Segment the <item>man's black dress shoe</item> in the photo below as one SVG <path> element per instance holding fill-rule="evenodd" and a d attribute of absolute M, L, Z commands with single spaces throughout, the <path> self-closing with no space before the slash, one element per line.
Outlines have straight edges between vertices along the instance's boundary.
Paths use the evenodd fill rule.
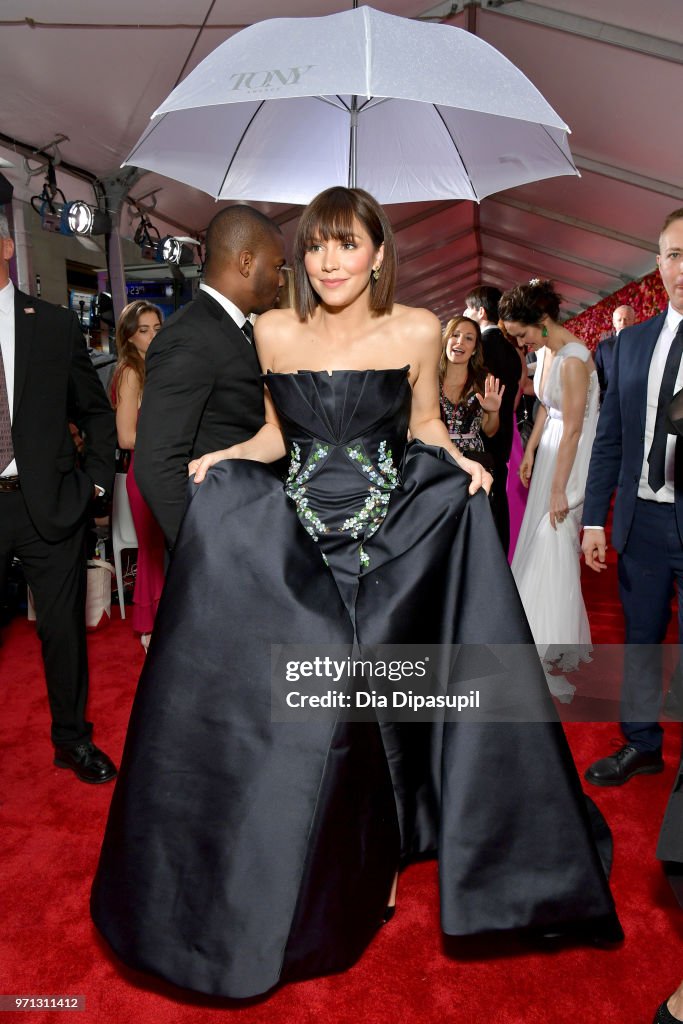
<path fill-rule="evenodd" d="M 632 777 L 639 774 L 655 774 L 663 771 L 663 761 L 661 751 L 651 752 L 642 752 L 630 745 L 625 745 L 613 755 L 601 759 L 593 763 L 586 771 L 584 776 L 587 781 L 597 786 L 616 786 L 623 785 Z"/>
<path fill-rule="evenodd" d="M 81 781 L 93 784 L 105 783 L 115 778 L 117 771 L 111 759 L 91 742 L 86 742 L 73 747 L 55 747 L 54 765 L 58 767 L 71 769 Z"/>

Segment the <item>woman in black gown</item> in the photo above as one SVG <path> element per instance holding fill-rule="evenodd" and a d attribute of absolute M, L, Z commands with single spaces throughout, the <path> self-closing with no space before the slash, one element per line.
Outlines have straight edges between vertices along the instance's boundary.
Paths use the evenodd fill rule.
<path fill-rule="evenodd" d="M 297 309 L 268 312 L 257 321 L 256 338 L 266 382 L 267 424 L 251 441 L 196 461 L 188 509 L 173 557 L 150 651 L 139 685 L 92 896 L 94 922 L 125 963 L 203 992 L 239 998 L 261 994 L 280 982 L 345 969 L 360 955 L 381 922 L 399 861 L 426 852 L 439 856 L 442 928 L 451 936 L 531 926 L 555 932 L 570 924 L 613 938 L 621 934 L 570 754 L 553 709 L 484 493 L 491 479 L 453 448 L 439 416 L 440 325 L 433 314 L 392 303 L 397 258 L 387 216 L 366 192 L 335 187 L 317 197 L 302 214 L 295 257 Z M 352 653 L 364 644 L 434 643 L 456 660 L 461 678 L 472 674 L 471 645 L 520 645 L 515 671 L 503 679 L 511 704 L 532 698 L 547 720 L 523 724 L 442 721 L 406 724 L 346 721 L 344 714 L 306 721 L 274 722 L 271 710 L 271 651 L 290 643 Z M 291 466 L 284 486 L 265 465 L 288 453 Z"/>

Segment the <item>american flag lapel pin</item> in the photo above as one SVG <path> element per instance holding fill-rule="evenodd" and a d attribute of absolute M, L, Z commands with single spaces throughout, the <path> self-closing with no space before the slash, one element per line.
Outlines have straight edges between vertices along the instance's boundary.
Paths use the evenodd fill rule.
<path fill-rule="evenodd" d="M 35 309 L 32 307 L 25 307 L 24 309 L 24 313 L 27 314 L 35 314 Z"/>

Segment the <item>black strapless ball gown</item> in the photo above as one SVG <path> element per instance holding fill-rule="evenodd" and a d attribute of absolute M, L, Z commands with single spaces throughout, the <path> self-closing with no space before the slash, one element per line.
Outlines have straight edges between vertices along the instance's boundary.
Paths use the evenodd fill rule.
<path fill-rule="evenodd" d="M 581 788 L 560 724 L 413 723 L 398 725 L 345 721 L 273 722 L 271 714 L 271 644 L 410 644 L 531 644 L 531 637 L 483 492 L 468 498 L 469 479 L 443 450 L 406 442 L 411 396 L 406 369 L 267 375 L 290 451 L 292 465 L 284 487 L 267 466 L 247 461 L 223 461 L 192 491 L 134 705 L 92 895 L 94 923 L 126 964 L 202 992 L 238 998 L 261 994 L 279 982 L 345 969 L 358 958 L 379 925 L 400 857 L 436 852 L 439 859 L 442 928 L 451 936 L 532 926 L 552 931 L 582 923 L 619 934 L 614 906 L 593 840 Z M 550 703 L 542 670 L 530 651 L 527 668 L 509 686 Z"/>

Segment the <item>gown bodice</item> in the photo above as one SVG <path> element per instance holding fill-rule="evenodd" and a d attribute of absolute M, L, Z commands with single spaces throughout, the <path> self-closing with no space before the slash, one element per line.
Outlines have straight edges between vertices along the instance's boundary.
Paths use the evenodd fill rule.
<path fill-rule="evenodd" d="M 289 452 L 289 466 L 285 486 L 286 493 L 294 503 L 300 520 L 311 537 L 320 544 L 326 560 L 330 558 L 355 574 L 370 566 L 370 558 L 363 544 L 382 526 L 392 491 L 400 484 L 402 464 L 407 442 L 412 392 L 408 379 L 409 367 L 387 370 L 301 371 L 287 374 L 267 373 L 265 379 L 276 407 Z"/>
<path fill-rule="evenodd" d="M 442 419 L 446 424 L 450 437 L 463 452 L 472 451 L 485 451 L 482 433 L 482 428 L 484 412 L 474 392 L 458 402 L 453 404 L 444 392 L 442 384 L 440 391 L 440 403 Z"/>
<path fill-rule="evenodd" d="M 562 419 L 563 394 L 561 374 L 561 368 L 564 361 L 567 357 L 575 357 L 581 359 L 585 364 L 590 358 L 590 352 L 584 345 L 576 342 L 570 342 L 558 351 L 545 381 L 543 381 L 543 370 L 548 349 L 544 347 L 538 352 L 538 361 L 534 381 L 537 396 L 546 408 L 550 419 Z M 597 407 L 599 384 L 595 368 L 589 376 L 589 383 L 584 414 L 584 420 L 588 419 L 593 409 Z M 541 385 L 543 385 L 543 392 L 541 395 Z"/>

